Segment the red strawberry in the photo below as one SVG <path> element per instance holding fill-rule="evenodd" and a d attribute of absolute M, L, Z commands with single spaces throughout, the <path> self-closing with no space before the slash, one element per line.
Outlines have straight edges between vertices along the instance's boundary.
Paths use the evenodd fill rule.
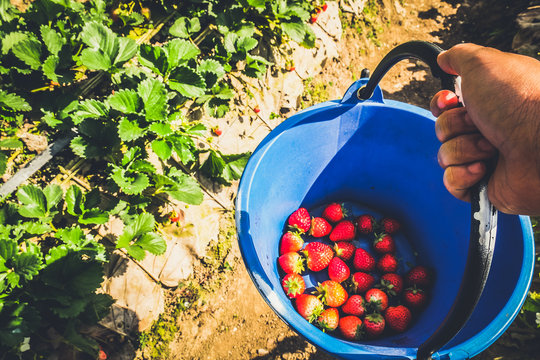
<path fill-rule="evenodd" d="M 259 107 L 257 106 L 252 110 L 256 113 L 259 113 L 261 111 Z"/>
<path fill-rule="evenodd" d="M 299 296 L 304 293 L 305 289 L 305 283 L 304 279 L 300 275 L 293 273 L 286 275 L 282 280 L 281 284 L 286 294 L 289 298 L 293 299 Z"/>
<path fill-rule="evenodd" d="M 327 3 L 324 3 L 322 6 L 322 11 L 326 11 L 328 6 Z"/>
<path fill-rule="evenodd" d="M 388 234 L 384 233 L 378 236 L 377 236 L 373 242 L 373 249 L 377 252 L 382 254 L 387 253 L 393 253 L 395 250 L 395 244 L 393 238 Z"/>
<path fill-rule="evenodd" d="M 306 233 L 310 230 L 311 222 L 311 218 L 309 212 L 304 208 L 300 208 L 294 212 L 289 216 L 288 221 L 288 225 L 292 228 L 299 230 L 302 233 Z"/>
<path fill-rule="evenodd" d="M 401 276 L 397 274 L 393 273 L 386 273 L 381 277 L 380 288 L 384 291 L 389 295 L 394 296 L 398 295 L 402 292 L 403 288 L 403 280 Z"/>
<path fill-rule="evenodd" d="M 357 229 L 358 233 L 366 235 L 370 234 L 373 232 L 375 224 L 376 224 L 375 218 L 371 215 L 367 214 L 364 214 L 359 216 L 356 220 L 357 224 Z"/>
<path fill-rule="evenodd" d="M 365 296 L 365 300 L 369 305 L 373 309 L 378 312 L 382 312 L 388 308 L 388 296 L 381 290 L 376 288 L 372 288 L 366 292 Z"/>
<path fill-rule="evenodd" d="M 334 256 L 333 250 L 330 246 L 320 242 L 311 242 L 305 246 L 303 252 L 307 259 L 307 266 L 309 270 L 314 271 L 321 271 L 327 267 Z"/>
<path fill-rule="evenodd" d="M 419 265 L 410 269 L 408 273 L 406 274 L 405 279 L 407 284 L 412 286 L 415 285 L 419 287 L 429 288 L 432 284 L 432 280 L 431 271 L 423 266 Z"/>
<path fill-rule="evenodd" d="M 338 327 L 339 323 L 339 313 L 338 309 L 334 308 L 326 308 L 317 319 L 317 324 L 321 329 L 330 331 L 334 331 Z"/>
<path fill-rule="evenodd" d="M 408 327 L 411 320 L 411 313 L 409 309 L 402 305 L 394 307 L 389 307 L 386 312 L 385 315 L 386 324 L 392 329 L 397 332 L 401 332 L 405 331 Z"/>
<path fill-rule="evenodd" d="M 303 294 L 296 298 L 296 308 L 299 314 L 310 323 L 316 320 L 320 315 L 324 309 L 324 306 L 320 300 L 316 296 L 308 294 Z"/>
<path fill-rule="evenodd" d="M 217 136 L 223 135 L 222 134 L 222 130 L 217 126 L 211 129 L 213 134 Z"/>
<path fill-rule="evenodd" d="M 328 268 L 328 274 L 330 279 L 340 283 L 348 279 L 350 275 L 350 270 L 347 264 L 343 260 L 338 257 L 334 257 L 331 261 Z"/>
<path fill-rule="evenodd" d="M 359 316 L 363 316 L 365 312 L 365 303 L 363 298 L 359 295 L 352 295 L 341 308 L 342 311 L 346 314 Z"/>
<path fill-rule="evenodd" d="M 169 219 L 172 223 L 176 223 L 180 221 L 180 214 L 178 214 L 174 209 L 169 215 Z"/>
<path fill-rule="evenodd" d="M 324 305 L 331 307 L 338 307 L 344 304 L 348 297 L 348 294 L 341 284 L 335 281 L 331 280 L 326 280 L 316 288 L 316 292 Z"/>
<path fill-rule="evenodd" d="M 374 277 L 370 274 L 363 272 L 357 272 L 352 275 L 353 291 L 358 294 L 366 292 L 366 291 L 372 287 L 375 281 Z"/>
<path fill-rule="evenodd" d="M 299 253 L 295 252 L 290 252 L 282 255 L 278 258 L 278 262 L 281 268 L 286 274 L 293 273 L 299 274 L 304 271 L 304 259 Z"/>
<path fill-rule="evenodd" d="M 314 217 L 312 220 L 310 234 L 314 237 L 318 238 L 326 236 L 332 231 L 332 227 L 324 218 L 320 217 Z"/>
<path fill-rule="evenodd" d="M 280 246 L 280 256 L 288 252 L 296 252 L 302 249 L 304 242 L 301 236 L 296 232 L 289 231 L 282 235 Z"/>
<path fill-rule="evenodd" d="M 310 20 L 310 21 L 312 24 L 316 22 L 318 18 L 318 14 L 312 14 Z"/>
<path fill-rule="evenodd" d="M 364 328 L 367 335 L 373 338 L 380 336 L 383 332 L 385 328 L 385 321 L 383 316 L 377 313 L 367 315 L 364 319 Z"/>
<path fill-rule="evenodd" d="M 341 333 L 346 339 L 353 340 L 357 340 L 361 338 L 363 334 L 362 325 L 362 320 L 356 316 L 350 315 L 351 316 L 342 317 L 339 321 L 339 329 Z"/>
<path fill-rule="evenodd" d="M 350 242 L 337 242 L 334 246 L 334 250 L 336 254 L 336 256 L 340 258 L 345 261 L 349 261 L 352 257 L 356 249 L 356 247 Z"/>
<path fill-rule="evenodd" d="M 336 224 L 329 237 L 331 241 L 348 241 L 353 240 L 356 234 L 355 226 L 352 221 L 347 220 L 343 220 Z"/>
<path fill-rule="evenodd" d="M 415 287 L 411 288 L 408 288 L 404 290 L 403 297 L 404 303 L 411 308 L 417 310 L 422 308 L 426 305 L 427 301 L 427 294 L 421 289 Z"/>
<path fill-rule="evenodd" d="M 336 203 L 332 203 L 325 207 L 323 211 L 322 216 L 323 217 L 330 222 L 335 223 L 336 223 L 342 220 L 346 215 L 346 213 L 345 209 L 342 204 Z"/>
<path fill-rule="evenodd" d="M 393 273 L 397 271 L 398 266 L 398 262 L 396 257 L 392 254 L 386 253 L 388 254 L 385 254 L 378 260 L 377 265 L 377 269 L 382 272 L 385 273 Z"/>
<path fill-rule="evenodd" d="M 289 67 L 286 69 L 290 72 L 294 71 L 295 69 L 295 67 L 293 66 Z"/>
<path fill-rule="evenodd" d="M 380 222 L 380 227 L 385 233 L 392 234 L 396 233 L 400 228 L 400 223 L 396 220 L 392 218 L 383 218 Z"/>
<path fill-rule="evenodd" d="M 361 248 L 357 248 L 355 252 L 354 257 L 353 264 L 355 269 L 360 270 L 358 271 L 368 272 L 372 271 L 375 267 L 376 262 L 372 255 L 367 251 Z"/>

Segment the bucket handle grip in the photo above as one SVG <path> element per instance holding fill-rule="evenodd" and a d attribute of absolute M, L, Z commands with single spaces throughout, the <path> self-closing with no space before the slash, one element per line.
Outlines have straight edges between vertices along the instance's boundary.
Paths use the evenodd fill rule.
<path fill-rule="evenodd" d="M 417 360 L 427 360 L 457 335 L 465 325 L 473 312 L 483 292 L 489 274 L 495 246 L 497 211 L 490 202 L 487 195 L 487 177 L 471 188 L 471 228 L 468 254 L 464 274 L 456 297 L 448 313 L 441 324 L 427 340 L 419 346 L 417 353 Z M 440 79 L 442 89 L 456 91 L 456 76 L 445 73 L 439 66 L 437 62 L 437 56 L 444 50 L 432 43 L 423 41 L 411 41 L 397 46 L 387 54 L 379 64 L 366 84 L 357 91 L 357 97 L 361 100 L 367 100 L 372 96 L 375 88 L 381 79 L 391 67 L 401 60 L 414 58 L 424 61 L 430 68 L 433 76 Z"/>

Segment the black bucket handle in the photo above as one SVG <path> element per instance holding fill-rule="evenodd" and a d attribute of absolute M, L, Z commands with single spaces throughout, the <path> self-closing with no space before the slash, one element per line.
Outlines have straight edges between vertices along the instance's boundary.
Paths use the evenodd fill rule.
<path fill-rule="evenodd" d="M 487 198 L 487 177 L 471 189 L 471 232 L 468 253 L 465 270 L 457 296 L 449 312 L 441 324 L 427 340 L 419 346 L 417 353 L 417 360 L 423 360 L 430 359 L 432 354 L 439 350 L 457 335 L 465 325 L 473 312 L 483 292 L 488 277 L 495 246 L 495 241 L 484 241 L 478 231 L 480 224 L 477 214 L 481 208 L 480 201 L 484 202 L 482 206 L 489 206 L 492 210 L 491 215 L 496 217 L 496 211 L 489 202 Z M 424 61 L 430 68 L 433 76 L 440 79 L 442 89 L 455 91 L 456 76 L 445 73 L 439 66 L 437 62 L 437 56 L 444 50 L 433 43 L 422 41 L 410 41 L 396 47 L 387 54 L 379 64 L 366 84 L 358 90 L 357 97 L 361 100 L 366 100 L 371 97 L 375 88 L 381 79 L 391 67 L 401 60 L 414 58 Z"/>

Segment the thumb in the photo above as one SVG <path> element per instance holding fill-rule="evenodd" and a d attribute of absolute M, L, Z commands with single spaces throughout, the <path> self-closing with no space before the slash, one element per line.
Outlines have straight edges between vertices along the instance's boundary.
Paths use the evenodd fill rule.
<path fill-rule="evenodd" d="M 466 43 L 464 44 L 459 44 L 454 46 L 450 49 L 439 54 L 437 61 L 442 70 L 449 74 L 456 75 L 462 75 L 464 68 L 468 61 L 472 59 L 476 55 L 477 51 L 484 47 L 474 44 Z"/>

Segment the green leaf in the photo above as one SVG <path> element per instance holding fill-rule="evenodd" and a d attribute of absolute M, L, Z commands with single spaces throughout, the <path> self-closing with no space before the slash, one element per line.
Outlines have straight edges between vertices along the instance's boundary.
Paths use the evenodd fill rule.
<path fill-rule="evenodd" d="M 18 252 L 18 245 L 16 241 L 11 239 L 4 239 L 0 238 L 0 259 L 6 260 L 10 260 L 14 258 Z"/>
<path fill-rule="evenodd" d="M 139 49 L 138 59 L 140 64 L 151 69 L 155 72 L 161 75 L 165 75 L 168 70 L 167 56 L 163 48 L 146 44 L 142 44 Z"/>
<path fill-rule="evenodd" d="M 236 40 L 237 42 L 239 36 L 236 33 L 230 32 L 225 35 L 223 45 L 225 49 L 228 53 L 233 53 L 237 52 L 236 45 Z"/>
<path fill-rule="evenodd" d="M 253 49 L 257 46 L 258 42 L 257 40 L 251 37 L 239 37 L 237 41 L 236 42 L 236 47 L 237 51 L 240 51 L 247 52 Z"/>
<path fill-rule="evenodd" d="M 168 69 L 171 70 L 182 64 L 186 64 L 188 60 L 196 58 L 200 51 L 194 44 L 189 41 L 180 39 L 173 39 L 166 44 L 163 48 L 166 54 L 169 66 Z"/>
<path fill-rule="evenodd" d="M 33 253 L 26 252 L 22 252 L 14 259 L 13 264 L 14 269 L 16 273 L 27 281 L 31 280 L 34 276 L 38 274 L 40 269 L 42 268 L 42 264 L 40 255 Z"/>
<path fill-rule="evenodd" d="M 80 57 L 81 63 L 89 69 L 94 70 L 103 70 L 105 71 L 110 69 L 112 65 L 112 62 L 110 57 L 102 52 L 101 50 L 97 49 L 86 48 L 82 52 Z"/>
<path fill-rule="evenodd" d="M 51 231 L 51 227 L 47 224 L 45 224 L 38 222 L 28 221 L 30 222 L 25 222 L 20 225 L 28 234 L 37 234 L 42 235 Z"/>
<path fill-rule="evenodd" d="M 244 153 L 240 154 L 221 155 L 226 165 L 223 172 L 223 177 L 225 181 L 229 182 L 240 179 L 240 178 L 249 158 L 252 153 Z"/>
<path fill-rule="evenodd" d="M 128 247 L 127 246 L 127 251 L 130 256 L 131 256 L 136 260 L 141 261 L 145 259 L 146 253 L 144 249 L 137 245 L 133 245 Z"/>
<path fill-rule="evenodd" d="M 82 224 L 102 224 L 106 223 L 109 219 L 109 213 L 101 210 L 102 209 L 97 208 L 93 208 L 93 209 L 88 210 L 83 213 L 82 216 L 79 217 L 78 222 Z"/>
<path fill-rule="evenodd" d="M 81 33 L 81 40 L 87 45 L 91 48 L 96 49 L 100 49 L 103 53 L 108 54 L 110 59 L 117 54 L 118 44 L 116 40 L 116 35 L 110 29 L 103 25 L 96 22 L 90 22 L 86 23 Z"/>
<path fill-rule="evenodd" d="M 169 32 L 172 36 L 182 38 L 188 38 L 190 34 L 195 33 L 200 31 L 201 29 L 199 18 L 195 17 L 190 19 L 186 17 L 181 17 L 177 19 L 169 29 Z"/>
<path fill-rule="evenodd" d="M 172 148 L 166 140 L 153 140 L 151 144 L 152 149 L 157 156 L 161 159 L 165 161 L 169 159 L 171 157 L 172 153 Z"/>
<path fill-rule="evenodd" d="M 5 55 L 11 50 L 14 45 L 20 42 L 29 38 L 28 34 L 20 32 L 11 32 L 7 34 L 2 38 L 2 53 Z"/>
<path fill-rule="evenodd" d="M 186 136 L 175 136 L 171 138 L 171 140 L 175 151 L 179 157 L 181 162 L 185 165 L 195 160 L 194 152 L 195 150 L 195 146 L 192 139 Z"/>
<path fill-rule="evenodd" d="M 140 237 L 140 238 L 134 243 L 139 246 L 143 249 L 155 255 L 160 255 L 164 253 L 167 249 L 167 245 L 165 241 L 161 236 L 156 233 L 152 232 L 148 232 Z"/>
<path fill-rule="evenodd" d="M 41 25 L 40 30 L 42 39 L 50 53 L 53 55 L 58 55 L 63 46 L 66 42 L 66 38 L 65 38 L 49 26 L 45 25 Z"/>
<path fill-rule="evenodd" d="M 201 136 L 205 136 L 207 129 L 205 125 L 201 123 L 198 123 L 186 129 L 185 131 L 189 134 Z"/>
<path fill-rule="evenodd" d="M 134 242 L 140 237 L 152 231 L 155 225 L 155 220 L 152 214 L 146 213 L 136 215 L 132 222 L 131 222 L 125 226 L 122 234 L 118 238 L 116 246 L 118 248 L 124 248 L 129 249 Z M 143 256 L 144 258 L 144 251 Z"/>
<path fill-rule="evenodd" d="M 204 198 L 203 193 L 198 182 L 190 176 L 186 174 L 181 174 L 173 178 L 177 184 L 176 188 L 169 191 L 164 191 L 169 195 L 176 200 L 184 202 L 188 204 L 197 205 L 201 204 Z"/>
<path fill-rule="evenodd" d="M 165 120 L 167 113 L 167 93 L 163 84 L 163 83 L 155 79 L 148 78 L 139 83 L 138 88 L 138 93 L 144 104 L 145 115 L 147 120 Z"/>
<path fill-rule="evenodd" d="M 258 10 L 259 13 L 262 13 L 266 8 L 266 0 L 247 0 L 247 3 L 251 6 Z"/>
<path fill-rule="evenodd" d="M 53 184 L 49 184 L 43 189 L 43 193 L 47 201 L 47 211 L 49 211 L 57 205 L 62 199 L 64 194 L 62 189 L 59 185 Z"/>
<path fill-rule="evenodd" d="M 18 210 L 19 214 L 24 217 L 34 218 L 38 218 L 43 217 L 47 214 L 47 201 L 45 196 L 42 190 L 37 187 L 33 185 L 24 185 L 19 188 L 16 194 L 17 198 L 23 204 Z"/>
<path fill-rule="evenodd" d="M 225 75 L 225 71 L 222 65 L 218 61 L 211 59 L 206 59 L 201 62 L 198 67 L 197 71 L 204 76 L 205 82 L 207 87 L 211 88 Z"/>
<path fill-rule="evenodd" d="M 118 125 L 118 132 L 120 139 L 126 142 L 135 140 L 141 137 L 146 133 L 146 129 L 140 127 L 136 120 L 131 121 L 126 118 L 122 118 Z"/>
<path fill-rule="evenodd" d="M 78 226 L 70 228 L 66 228 L 58 230 L 56 234 L 58 238 L 62 240 L 66 244 L 73 246 L 77 246 L 84 241 L 86 237 L 83 230 Z"/>
<path fill-rule="evenodd" d="M 201 167 L 201 171 L 206 175 L 211 178 L 219 178 L 223 172 L 226 165 L 225 162 L 219 154 L 215 151 L 211 150 L 208 157 Z"/>
<path fill-rule="evenodd" d="M 56 74 L 56 70 L 60 60 L 59 60 L 58 56 L 54 55 L 50 55 L 44 62 L 42 66 L 42 70 L 45 76 L 50 80 L 56 82 L 58 82 L 58 75 Z"/>
<path fill-rule="evenodd" d="M 179 66 L 172 71 L 169 78 L 169 85 L 172 89 L 177 91 L 181 94 L 186 97 L 191 98 L 199 96 L 204 95 L 206 89 L 206 85 L 202 76 L 198 74 L 193 70 L 185 66 Z"/>
<path fill-rule="evenodd" d="M 112 173 L 111 177 L 122 190 L 125 193 L 129 195 L 139 194 L 145 189 L 149 186 L 149 180 L 146 174 L 136 174 L 128 172 L 121 168 L 115 168 Z"/>
<path fill-rule="evenodd" d="M 124 114 L 135 114 L 139 112 L 139 97 L 136 91 L 132 90 L 123 89 L 116 92 L 108 97 L 107 101 L 110 107 Z"/>
<path fill-rule="evenodd" d="M 88 100 L 81 101 L 78 106 L 78 110 L 76 111 L 76 115 L 81 117 L 88 118 L 95 118 L 108 117 L 109 111 L 108 104 L 94 99 L 86 99 Z"/>
<path fill-rule="evenodd" d="M 146 160 L 135 160 L 130 167 L 131 171 L 138 172 L 142 172 L 150 174 L 152 174 L 156 173 L 156 169 L 154 165 L 148 161 Z"/>
<path fill-rule="evenodd" d="M 155 122 L 150 125 L 148 129 L 158 135 L 162 137 L 168 136 L 169 135 L 173 133 L 173 131 L 171 127 L 168 123 L 163 123 Z"/>
<path fill-rule="evenodd" d="M 25 39 L 14 44 L 11 49 L 13 53 L 18 59 L 22 61 L 29 66 L 34 70 L 40 69 L 41 65 L 41 43 L 35 39 L 28 37 L 30 38 Z"/>
<path fill-rule="evenodd" d="M 0 175 L 3 175 L 5 172 L 7 168 L 8 157 L 4 152 L 0 151 Z"/>
<path fill-rule="evenodd" d="M 9 93 L 3 90 L 0 90 L 0 106 L 5 109 L 9 109 L 15 111 L 30 111 L 32 108 L 25 99 L 15 94 Z"/>
<path fill-rule="evenodd" d="M 118 52 L 113 62 L 117 67 L 120 63 L 124 63 L 134 57 L 137 53 L 138 47 L 137 43 L 132 39 L 124 37 L 117 37 L 118 45 Z"/>
<path fill-rule="evenodd" d="M 23 147 L 23 143 L 18 139 L 16 138 L 5 138 L 7 139 L 0 140 L 0 148 L 9 149 L 20 149 Z"/>
<path fill-rule="evenodd" d="M 83 211 L 83 194 L 79 186 L 75 185 L 71 185 L 66 192 L 65 199 L 67 210 L 68 213 L 74 216 L 79 216 Z"/>

